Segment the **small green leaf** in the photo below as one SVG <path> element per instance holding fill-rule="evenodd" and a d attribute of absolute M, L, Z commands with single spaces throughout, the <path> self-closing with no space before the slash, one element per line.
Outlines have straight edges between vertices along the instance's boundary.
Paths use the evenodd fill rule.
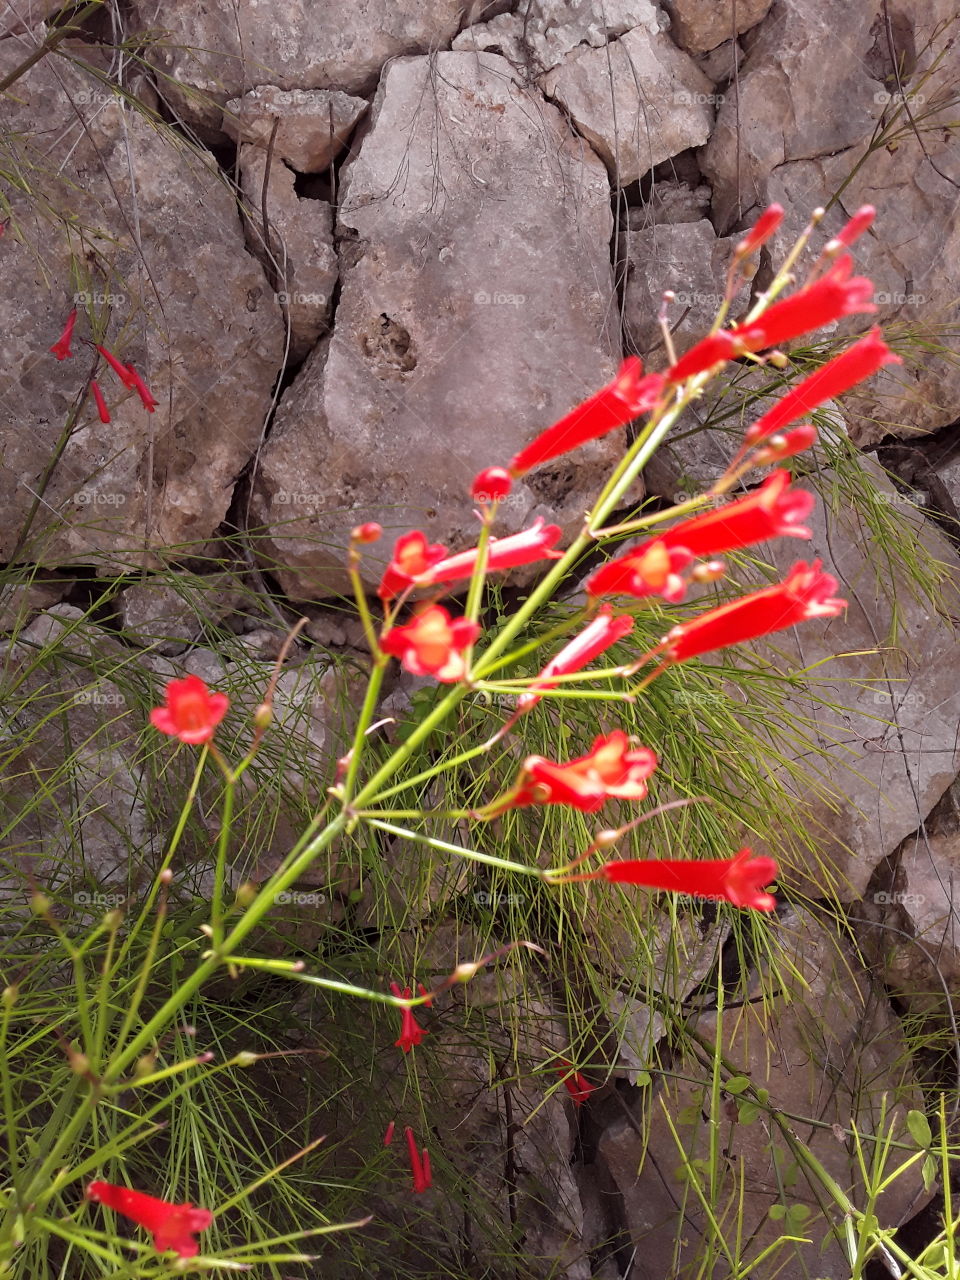
<path fill-rule="evenodd" d="M 726 1092 L 735 1096 L 743 1093 L 751 1086 L 751 1081 L 748 1076 L 740 1075 L 732 1078 L 725 1082 L 723 1087 Z"/>
<path fill-rule="evenodd" d="M 786 1218 L 787 1210 L 785 1205 L 779 1203 L 775 1203 L 769 1208 L 768 1215 L 773 1221 L 780 1221 Z"/>
<path fill-rule="evenodd" d="M 932 1140 L 930 1125 L 924 1113 L 920 1110 L 912 1109 L 907 1113 L 907 1126 L 911 1136 L 919 1148 L 929 1148 Z"/>
<path fill-rule="evenodd" d="M 636 1087 L 648 1087 L 652 1082 L 652 1077 L 648 1072 L 642 1071 L 638 1071 L 634 1083 Z"/>
<path fill-rule="evenodd" d="M 923 1162 L 922 1171 L 923 1182 L 925 1191 L 929 1192 L 936 1182 L 939 1170 L 939 1165 L 937 1160 L 932 1154 L 928 1154 Z"/>
<path fill-rule="evenodd" d="M 738 1112 L 738 1116 L 739 1122 L 745 1125 L 753 1124 L 761 1112 L 761 1107 L 755 1103 L 750 1101 L 743 1101 L 739 1103 Z"/>

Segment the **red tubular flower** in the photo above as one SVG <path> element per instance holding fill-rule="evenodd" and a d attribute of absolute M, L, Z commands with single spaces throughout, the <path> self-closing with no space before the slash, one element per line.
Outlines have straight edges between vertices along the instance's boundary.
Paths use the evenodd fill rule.
<path fill-rule="evenodd" d="M 832 596 L 838 585 L 834 578 L 822 571 L 821 561 L 817 560 L 810 564 L 796 562 L 785 581 L 740 598 L 696 617 L 673 628 L 666 638 L 666 653 L 668 661 L 683 662 L 694 656 L 760 637 L 813 618 L 837 616 L 848 602 Z"/>
<path fill-rule="evenodd" d="M 744 348 L 736 341 L 731 333 L 721 329 L 705 338 L 691 348 L 672 366 L 666 372 L 666 379 L 671 383 L 680 383 L 693 376 L 707 371 L 733 358 L 743 354 Z"/>
<path fill-rule="evenodd" d="M 108 424 L 112 421 L 107 404 L 97 381 L 91 379 L 90 388 L 97 407 L 100 421 L 104 424 Z"/>
<path fill-rule="evenodd" d="M 413 1177 L 413 1189 L 415 1193 L 421 1193 L 427 1190 L 432 1184 L 432 1178 L 428 1152 L 425 1147 L 421 1153 L 417 1147 L 412 1128 L 407 1125 L 405 1132 L 410 1160 L 411 1170 Z"/>
<path fill-rule="evenodd" d="M 830 250 L 840 246 L 848 247 L 853 243 L 872 225 L 875 215 L 875 208 L 869 204 L 860 207 L 828 245 L 826 249 Z"/>
<path fill-rule="evenodd" d="M 584 812 L 597 811 L 609 797 L 639 801 L 647 796 L 646 781 L 655 770 L 657 762 L 655 753 L 646 747 L 629 750 L 629 739 L 621 729 L 607 736 L 598 736 L 589 753 L 564 764 L 553 763 L 540 756 L 530 756 L 525 760 L 513 789 L 479 812 L 482 818 L 494 817 L 511 808 L 540 804 L 568 804 Z"/>
<path fill-rule="evenodd" d="M 542 559 L 558 559 L 562 553 L 550 550 L 563 534 L 557 525 L 545 525 L 542 516 L 528 529 L 506 537 L 489 539 L 486 566 L 488 572 L 494 572 L 530 563 Z M 427 585 L 471 577 L 480 551 L 476 547 L 459 554 L 438 561 L 416 580 L 416 585 Z"/>
<path fill-rule="evenodd" d="M 671 602 L 682 600 L 687 584 L 681 573 L 693 558 L 692 553 L 683 547 L 668 547 L 660 537 L 643 543 L 625 555 L 609 562 L 590 576 L 585 585 L 588 594 L 597 597 L 608 595 L 627 595 L 637 598 L 658 595 Z"/>
<path fill-rule="evenodd" d="M 811 424 L 804 424 L 787 432 L 771 436 L 764 447 L 757 452 L 752 459 L 752 466 L 762 466 L 781 461 L 806 450 L 817 442 L 817 429 Z"/>
<path fill-rule="evenodd" d="M 609 606 L 604 606 L 596 618 L 566 645 L 544 668 L 528 690 L 518 698 L 518 710 L 527 711 L 539 701 L 542 692 L 556 686 L 557 682 L 553 677 L 577 672 L 627 634 L 634 627 L 634 619 L 626 614 L 613 617 Z"/>
<path fill-rule="evenodd" d="M 74 355 L 70 345 L 73 331 L 77 318 L 77 309 L 73 308 L 66 321 L 60 337 L 49 349 L 55 356 L 57 360 L 61 361 Z"/>
<path fill-rule="evenodd" d="M 750 848 L 743 848 L 731 859 L 701 861 L 683 860 L 643 860 L 611 862 L 603 866 L 600 873 L 609 882 L 636 884 L 655 889 L 727 901 L 738 907 L 773 912 L 777 899 L 761 890 L 775 879 L 778 873 L 777 863 L 769 857 L 753 857 Z"/>
<path fill-rule="evenodd" d="M 622 362 L 616 377 L 598 392 L 544 431 L 514 457 L 509 465 L 509 472 L 516 479 L 532 468 L 555 457 L 571 451 L 625 424 L 654 407 L 665 385 L 665 379 L 657 373 L 641 378 L 642 366 L 638 358 L 632 355 Z"/>
<path fill-rule="evenodd" d="M 211 740 L 216 727 L 223 719 L 229 707 L 229 698 L 223 693 L 211 693 L 201 678 L 193 673 L 181 680 L 173 680 L 168 683 L 165 693 L 166 705 L 152 710 L 149 718 L 154 727 L 166 734 L 178 737 L 183 743 L 198 744 Z"/>
<path fill-rule="evenodd" d="M 154 398 L 145 383 L 132 364 L 128 364 L 126 367 L 132 380 L 134 387 L 137 391 L 145 408 L 152 414 L 155 410 L 158 404 Z"/>
<path fill-rule="evenodd" d="M 194 1234 L 208 1229 L 214 1219 L 211 1211 L 193 1207 L 190 1203 L 180 1204 L 170 1203 L 141 1192 L 103 1182 L 93 1182 L 87 1187 L 86 1195 L 89 1200 L 100 1203 L 129 1218 L 151 1233 L 155 1247 L 159 1253 L 172 1249 L 183 1259 L 195 1258 L 200 1250 Z"/>
<path fill-rule="evenodd" d="M 137 389 L 130 367 L 124 364 L 107 349 L 101 345 L 97 345 L 97 350 L 112 368 L 123 385 L 128 389 L 132 390 Z"/>
<path fill-rule="evenodd" d="M 800 523 L 808 516 L 815 504 L 814 496 L 802 490 L 789 491 L 791 477 L 788 471 L 777 471 L 767 478 L 760 487 L 745 497 L 678 524 L 658 536 L 668 548 L 682 547 L 697 557 L 717 555 L 764 541 L 777 536 L 811 537 L 811 532 Z"/>
<path fill-rule="evenodd" d="M 366 545 L 371 544 L 379 540 L 382 535 L 382 526 L 376 522 L 367 522 L 363 524 L 355 527 L 351 532 L 351 540 L 360 544 Z"/>
<path fill-rule="evenodd" d="M 512 479 L 509 472 L 501 467 L 489 467 L 479 472 L 474 478 L 471 488 L 471 495 L 475 501 L 486 502 L 499 501 L 510 494 L 512 487 Z"/>
<path fill-rule="evenodd" d="M 439 544 L 430 545 L 422 531 L 413 531 L 401 536 L 396 542 L 392 558 L 385 571 L 378 590 L 378 596 L 383 600 L 388 600 L 410 587 L 434 565 L 446 556 L 447 548 Z"/>
<path fill-rule="evenodd" d="M 418 1025 L 415 1020 L 413 1010 L 408 1007 L 401 1009 L 401 1017 L 402 1021 L 400 1038 L 395 1042 L 395 1046 L 401 1048 L 405 1054 L 421 1042 L 429 1032 Z M 408 986 L 401 990 L 398 983 L 390 982 L 391 992 L 399 999 L 411 999 L 413 990 Z"/>
<path fill-rule="evenodd" d="M 774 233 L 780 225 L 784 216 L 784 208 L 778 204 L 773 203 L 762 212 L 754 226 L 737 246 L 736 252 L 738 257 L 743 257 L 753 252 L 764 244 Z"/>
<path fill-rule="evenodd" d="M 390 1121 L 385 1132 L 382 1145 L 387 1146 L 391 1145 L 393 1139 L 395 1128 L 395 1121 Z"/>
<path fill-rule="evenodd" d="M 392 627 L 381 639 L 380 644 L 384 652 L 401 659 L 404 668 L 416 676 L 431 675 L 441 682 L 456 682 L 463 678 L 466 671 L 464 653 L 479 636 L 481 627 L 465 618 L 452 619 L 445 607 L 434 605 L 420 612 L 409 625 Z"/>
<path fill-rule="evenodd" d="M 595 1090 L 596 1086 L 590 1083 L 580 1072 L 575 1070 L 572 1063 L 565 1059 L 560 1059 L 560 1063 L 556 1069 L 564 1075 L 563 1083 L 577 1108 L 589 1099 L 590 1094 Z"/>
<path fill-rule="evenodd" d="M 874 328 L 864 337 L 792 388 L 779 402 L 748 429 L 745 435 L 745 445 L 753 445 L 782 430 L 786 425 L 808 414 L 811 410 L 846 391 L 877 372 L 886 363 L 903 363 L 883 342 L 878 328 Z"/>
<path fill-rule="evenodd" d="M 751 324 L 735 328 L 730 335 L 751 352 L 778 346 L 786 341 L 814 330 L 850 314 L 875 312 L 877 308 L 871 301 L 874 290 L 872 282 L 866 277 L 851 277 L 854 262 L 848 253 L 838 258 L 823 276 L 795 294 L 773 305 Z"/>

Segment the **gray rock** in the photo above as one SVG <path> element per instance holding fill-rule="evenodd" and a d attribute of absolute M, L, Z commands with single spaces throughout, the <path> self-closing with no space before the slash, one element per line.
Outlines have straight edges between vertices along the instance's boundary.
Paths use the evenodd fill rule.
<path fill-rule="evenodd" d="M 712 0 L 665 0 L 665 7 L 671 18 L 670 35 L 680 47 L 694 54 L 707 53 L 725 41 L 736 37 L 754 26 L 764 18 L 771 6 L 772 0 Z"/>
<path fill-rule="evenodd" d="M 369 109 L 366 100 L 335 90 L 306 89 L 284 90 L 272 85 L 260 85 L 242 97 L 228 101 L 223 111 L 223 131 L 237 141 L 268 150 L 275 118 L 280 121 L 274 140 L 274 155 L 301 173 L 320 173 L 327 170 L 344 146 L 357 121 Z"/>
<path fill-rule="evenodd" d="M 50 564 L 99 562 L 121 568 L 157 564 L 164 549 L 207 539 L 222 520 L 231 500 L 233 482 L 256 446 L 282 355 L 280 318 L 259 267 L 243 250 L 234 200 L 211 161 L 136 112 L 123 111 L 115 98 L 94 107 L 76 106 L 87 123 L 82 128 L 71 104 L 95 82 L 72 61 L 41 62 L 18 81 L 5 116 L 30 195 L 10 191 L 14 228 L 4 239 L 5 288 L 0 329 L 0 511 L 0 557 Z M 46 486 L 29 539 L 17 550 L 21 531 L 91 363 L 89 341 L 94 334 L 124 360 L 135 363 L 160 405 L 152 416 L 103 364 L 99 376 L 114 419 L 104 426 L 88 402 Z M 56 340 L 75 300 L 79 311 L 72 358 L 59 362 L 45 349 Z M 0 72 L 10 69 L 23 53 L 16 41 L 0 42 Z M 40 155 L 33 150 L 33 123 L 41 109 L 49 130 Z M 76 237 L 82 227 L 91 255 L 76 257 Z M 37 258 L 43 259 L 45 287 L 37 285 Z"/>
<path fill-rule="evenodd" d="M 373 518 L 388 531 L 382 542 L 365 549 L 361 573 L 368 588 L 375 588 L 395 535 L 415 526 L 454 551 L 474 544 L 478 532 L 469 487 L 477 470 L 508 461 L 524 443 L 610 379 L 617 367 L 616 309 L 608 249 L 612 226 L 606 172 L 587 147 L 571 135 L 559 112 L 517 81 L 502 58 L 453 53 L 393 62 L 384 76 L 360 156 L 345 171 L 341 205 L 342 289 L 333 336 L 321 343 L 282 400 L 261 463 L 253 510 L 259 523 L 272 525 L 265 547 L 287 591 L 301 599 L 349 589 L 343 567 L 350 528 Z M 623 435 L 616 433 L 533 473 L 505 501 L 499 534 L 514 532 L 543 515 L 572 533 L 619 453 Z"/>
<path fill-rule="evenodd" d="M 572 54 L 540 80 L 546 94 L 568 111 L 578 130 L 600 154 L 611 173 L 623 186 L 634 182 L 653 167 L 690 148 L 701 146 L 710 136 L 714 113 L 714 86 L 692 60 L 658 30 L 638 26 L 602 48 Z"/>
<path fill-rule="evenodd" d="M 118 599 L 119 611 L 126 639 L 151 647 L 159 654 L 173 655 L 180 652 L 201 634 L 204 622 L 218 622 L 244 598 L 235 585 L 232 591 L 227 574 L 204 579 L 183 575 L 173 579 L 167 576 L 134 584 L 121 590 Z"/>
<path fill-rule="evenodd" d="M 344 5 L 338 0 L 286 0 L 282 6 L 257 4 L 256 0 L 216 0 L 199 8 L 192 0 L 138 0 L 131 17 L 130 32 L 163 30 L 167 36 L 151 50 L 150 59 L 159 70 L 162 93 L 185 118 L 212 131 L 220 131 L 224 103 L 243 94 L 251 84 L 269 84 L 285 90 L 339 89 L 354 95 L 373 91 L 383 66 L 396 57 L 444 47 L 458 31 L 464 8 L 464 0 L 433 0 L 428 6 L 414 0 Z"/>
<path fill-rule="evenodd" d="M 755 1086 L 769 1091 L 769 1106 L 790 1113 L 783 1122 L 857 1204 L 862 1202 L 862 1183 L 850 1131 L 851 1121 L 861 1135 L 875 1135 L 881 1100 L 886 1094 L 886 1122 L 897 1140 L 908 1140 L 906 1111 L 923 1103 L 909 1064 L 910 1056 L 893 1012 L 848 945 L 838 940 L 810 914 L 789 915 L 771 940 L 777 984 L 784 983 L 791 995 L 768 1002 L 759 997 L 724 1012 L 722 1027 L 715 1013 L 701 1014 L 695 1028 L 711 1045 L 720 1039 L 725 1060 Z M 641 1123 L 618 1119 L 604 1130 L 597 1150 L 620 1195 L 644 1280 L 680 1274 L 687 1261 L 700 1256 L 707 1227 L 695 1194 L 685 1194 L 684 1161 L 707 1160 L 713 1124 L 724 1134 L 711 1201 L 735 1204 L 744 1239 L 750 1239 L 749 1257 L 757 1257 L 783 1234 L 812 1237 L 812 1244 L 783 1245 L 754 1272 L 761 1280 L 848 1275 L 849 1260 L 828 1228 L 843 1223 L 839 1209 L 825 1223 L 820 1206 L 825 1192 L 797 1163 L 779 1125 L 773 1119 L 744 1119 L 737 1096 L 721 1092 L 719 1115 L 711 1114 L 711 1077 L 700 1053 L 671 1060 L 669 1074 L 659 1079 L 655 1101 Z M 876 1211 L 882 1225 L 895 1226 L 928 1201 L 916 1164 L 882 1194 Z M 804 1204 L 809 1212 L 803 1230 L 792 1232 L 768 1216 L 772 1204 Z M 816 1128 L 797 1123 L 800 1115 L 821 1122 Z"/>
<path fill-rule="evenodd" d="M 295 174 L 282 163 L 272 162 L 267 194 L 267 210 L 271 235 L 271 255 L 263 244 L 261 205 L 267 152 L 245 144 L 240 151 L 241 183 L 248 206 L 247 236 L 250 247 L 262 261 L 268 274 L 277 283 L 276 296 L 288 319 L 290 327 L 289 361 L 295 363 L 304 359 L 328 326 L 338 274 L 338 260 L 333 245 L 333 214 L 329 202 L 299 197 L 295 191 Z"/>
<path fill-rule="evenodd" d="M 877 37 L 874 28 L 881 0 L 872 0 L 852 7 L 844 0 L 777 0 L 760 27 L 739 73 L 739 107 L 735 85 L 727 87 L 712 135 L 702 155 L 702 167 L 714 190 L 714 213 L 718 230 L 725 233 L 756 205 L 766 205 L 769 174 L 786 162 L 830 154 L 866 139 L 879 112 L 874 96 L 882 85 L 871 75 L 869 54 Z"/>

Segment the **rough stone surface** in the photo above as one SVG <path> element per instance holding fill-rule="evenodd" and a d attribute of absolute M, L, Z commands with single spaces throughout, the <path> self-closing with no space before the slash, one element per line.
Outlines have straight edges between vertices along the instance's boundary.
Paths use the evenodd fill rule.
<path fill-rule="evenodd" d="M 323 90 L 284 90 L 272 85 L 260 85 L 242 97 L 228 101 L 223 111 L 223 131 L 237 141 L 268 150 L 275 118 L 280 121 L 274 140 L 274 155 L 301 173 L 319 173 L 327 170 L 344 146 L 352 130 L 369 105 L 366 100 L 339 91 Z"/>
<path fill-rule="evenodd" d="M 622 186 L 633 183 L 655 166 L 688 149 L 702 145 L 709 138 L 714 116 L 714 86 L 688 55 L 677 49 L 667 37 L 644 26 L 635 28 L 605 47 L 572 54 L 540 80 L 545 92 L 569 113 L 579 132 L 592 144 Z"/>
<path fill-rule="evenodd" d="M 343 251 L 342 289 L 333 338 L 322 342 L 282 401 L 261 462 L 255 505 L 257 521 L 274 525 L 266 547 L 286 588 L 300 599 L 346 589 L 343 561 L 350 528 L 362 520 L 378 519 L 388 534 L 363 557 L 364 581 L 374 588 L 395 534 L 413 526 L 456 551 L 476 541 L 477 523 L 468 494 L 473 475 L 481 468 L 508 460 L 525 442 L 613 376 L 617 363 L 616 314 L 609 255 L 611 220 L 607 174 L 586 146 L 570 134 L 559 112 L 522 87 L 500 57 L 454 53 L 392 62 L 373 106 L 371 131 L 345 173 L 340 216 Z M 544 515 L 572 532 L 622 444 L 619 431 L 579 452 L 575 464 L 564 458 L 535 472 L 510 495 L 498 534 L 513 532 Z"/>
<path fill-rule="evenodd" d="M 714 188 L 714 213 L 718 230 L 725 232 L 757 205 L 767 204 L 766 186 L 770 173 L 786 162 L 829 154 L 865 140 L 880 110 L 874 99 L 883 86 L 870 70 L 869 54 L 875 43 L 874 25 L 881 0 L 851 6 L 844 0 L 777 0 L 758 30 L 739 72 L 739 109 L 735 85 L 727 87 L 710 140 L 702 155 L 702 168 Z"/>
<path fill-rule="evenodd" d="M 333 211 L 328 201 L 300 197 L 295 190 L 295 174 L 283 164 L 272 164 L 267 193 L 267 207 L 270 224 L 272 255 L 267 254 L 263 239 L 261 206 L 267 154 L 254 146 L 242 146 L 240 156 L 242 188 L 248 204 L 247 239 L 252 250 L 261 259 L 268 274 L 277 283 L 276 296 L 288 319 L 290 327 L 290 347 L 288 361 L 300 362 L 315 345 L 328 326 L 338 274 L 338 260 L 333 244 Z"/>
<path fill-rule="evenodd" d="M 231 498 L 233 482 L 256 446 L 281 358 L 280 312 L 265 292 L 261 268 L 244 251 L 233 199 L 212 164 L 133 111 L 122 115 L 115 98 L 93 108 L 77 107 L 86 122 L 82 129 L 70 102 L 99 82 L 69 62 L 44 60 L 19 80 L 5 111 L 18 165 L 35 194 L 8 193 L 15 227 L 3 239 L 5 285 L 0 330 L 0 443 L 0 557 L 54 564 L 100 561 L 127 567 L 156 558 L 143 550 L 206 540 L 224 517 Z M 18 536 L 90 366 L 90 316 L 95 317 L 97 336 L 145 376 L 160 406 L 151 416 L 104 366 L 99 375 L 114 420 L 103 426 L 88 402 L 46 485 L 28 542 L 17 550 Z M 73 358 L 59 362 L 45 349 L 58 338 L 79 283 Z M 0 43 L 0 71 L 9 70 L 23 55 L 16 41 Z M 31 138 L 38 111 L 46 122 L 41 155 Z M 67 221 L 58 222 L 39 209 L 38 190 Z M 74 227 L 83 227 L 89 254 L 77 251 Z M 32 429 L 23 431 L 24 405 L 29 405 Z"/>
<path fill-rule="evenodd" d="M 134 9 L 134 26 L 140 30 L 168 32 L 151 56 L 161 73 L 162 92 L 184 117 L 212 130 L 219 130 L 224 103 L 243 94 L 250 85 L 268 83 L 284 90 L 337 89 L 361 95 L 373 91 L 384 65 L 396 57 L 444 47 L 458 31 L 464 8 L 463 0 L 390 0 L 389 4 L 369 2 L 345 5 L 338 0 L 289 0 L 281 10 L 249 0 L 216 0 L 199 8 L 193 0 L 176 0 L 161 4 L 156 0 L 139 0 Z"/>
<path fill-rule="evenodd" d="M 710 331 L 723 300 L 727 268 L 736 242 L 735 238 L 718 238 L 708 220 L 695 221 L 685 221 L 675 225 L 658 225 L 648 230 L 631 232 L 628 243 L 628 274 L 623 307 L 623 322 L 630 349 L 644 356 L 659 348 L 657 364 L 666 364 L 662 335 L 658 320 L 664 291 L 671 290 L 676 296 L 668 311 L 674 347 L 679 355 Z M 749 287 L 745 283 L 731 305 L 730 317 L 738 318 L 749 299 Z"/>
<path fill-rule="evenodd" d="M 174 582 L 167 577 L 137 583 L 123 589 L 118 598 L 120 618 L 127 640 L 150 646 L 157 653 L 170 655 L 180 652 L 201 634 L 204 624 L 221 620 L 243 598 L 236 589 L 230 590 L 230 579 L 225 575 L 214 578 L 192 578 L 185 575 Z"/>
<path fill-rule="evenodd" d="M 715 0 L 665 0 L 665 7 L 671 18 L 670 35 L 680 47 L 694 54 L 707 53 L 725 41 L 738 36 L 761 21 L 770 9 L 773 0 L 723 0 L 719 3 Z"/>
<path fill-rule="evenodd" d="M 820 852 L 817 861 L 785 858 L 787 881 L 816 896 L 833 889 L 844 901 L 860 897 L 876 866 L 910 834 L 946 792 L 960 766 L 960 691 L 956 679 L 960 642 L 952 617 L 959 613 L 960 561 L 947 540 L 888 482 L 874 462 L 862 461 L 878 491 L 877 502 L 894 505 L 902 538 L 915 538 L 941 564 L 936 577 L 944 598 L 944 617 L 911 596 L 901 572 L 875 566 L 878 553 L 869 533 L 839 490 L 831 503 L 830 488 L 808 521 L 814 536 L 809 544 L 783 540 L 763 550 L 781 577 L 795 560 L 821 558 L 850 605 L 843 615 L 820 623 L 808 621 L 798 633 L 780 632 L 768 654 L 782 670 L 815 669 L 809 684 L 822 697 L 839 705 L 837 710 L 797 697 L 784 704 L 806 719 L 814 742 L 826 750 L 816 783 L 793 784 L 810 842 Z M 786 751 L 801 763 L 806 750 L 800 743 Z M 898 613 L 896 631 L 892 633 L 894 595 Z"/>
<path fill-rule="evenodd" d="M 696 1022 L 696 1031 L 712 1044 L 719 1038 L 732 1071 L 747 1077 L 755 1088 L 768 1089 L 770 1106 L 823 1122 L 816 1130 L 792 1119 L 786 1122 L 857 1204 L 861 1181 L 849 1126 L 868 1136 L 876 1132 L 881 1098 L 887 1094 L 887 1121 L 897 1140 L 906 1138 L 906 1110 L 922 1105 L 901 1032 L 886 1000 L 875 990 L 854 953 L 810 914 L 788 915 L 772 945 L 781 952 L 776 972 L 794 998 L 778 997 L 765 1015 L 762 999 L 725 1010 L 721 1029 L 715 1013 L 703 1013 Z M 723 1158 L 719 1163 L 720 1202 L 736 1203 L 752 1258 L 783 1234 L 812 1235 L 813 1244 L 783 1247 L 754 1272 L 762 1280 L 846 1275 L 850 1264 L 828 1229 L 843 1222 L 839 1214 L 826 1223 L 819 1208 L 816 1183 L 808 1183 L 776 1122 L 745 1119 L 736 1095 L 721 1093 L 720 1114 L 711 1117 L 711 1078 L 694 1055 L 672 1062 L 645 1121 L 615 1120 L 600 1137 L 598 1152 L 623 1200 L 628 1229 L 643 1263 L 638 1275 L 649 1278 L 680 1274 L 702 1245 L 705 1226 L 696 1196 L 688 1195 L 680 1222 L 684 1162 L 707 1158 L 712 1122 L 721 1126 Z M 885 1225 L 897 1225 L 928 1200 L 916 1165 L 910 1174 L 896 1181 L 878 1201 L 878 1216 Z M 776 1202 L 806 1205 L 809 1214 L 804 1231 L 792 1233 L 767 1215 Z M 665 1112 L 677 1130 L 676 1140 L 665 1120 Z"/>
<path fill-rule="evenodd" d="M 658 35 L 662 25 L 656 7 L 648 0 L 606 0 L 603 5 L 585 4 L 580 0 L 539 0 L 537 4 L 525 5 L 518 11 L 499 15 L 487 22 L 476 24 L 464 30 L 453 43 L 453 50 L 497 52 L 515 65 L 545 71 L 557 66 L 569 53 L 587 48 L 602 48 L 610 40 L 638 27 L 644 27 L 654 36 Z"/>

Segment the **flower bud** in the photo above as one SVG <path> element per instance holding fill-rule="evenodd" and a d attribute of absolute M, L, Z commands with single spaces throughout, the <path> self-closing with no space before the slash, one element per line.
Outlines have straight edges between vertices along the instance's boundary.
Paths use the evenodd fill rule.
<path fill-rule="evenodd" d="M 268 703 L 264 702 L 259 705 L 254 714 L 253 720 L 255 728 L 262 731 L 268 728 L 272 722 L 273 718 L 273 711 L 272 706 Z"/>
<path fill-rule="evenodd" d="M 367 522 L 354 528 L 351 532 L 351 540 L 357 543 L 364 544 L 370 544 L 376 542 L 382 535 L 382 526 L 376 522 Z"/>
<path fill-rule="evenodd" d="M 501 467 L 490 467 L 478 473 L 474 478 L 471 489 L 471 496 L 474 500 L 484 502 L 499 501 L 508 495 L 512 488 L 512 480 L 508 471 Z"/>
<path fill-rule="evenodd" d="M 726 569 L 725 563 L 720 559 L 698 564 L 691 572 L 691 579 L 699 583 L 711 583 L 724 576 Z"/>
<path fill-rule="evenodd" d="M 238 906 L 245 909 L 251 905 L 257 896 L 257 887 L 251 881 L 245 881 L 236 889 L 235 900 Z"/>
<path fill-rule="evenodd" d="M 780 461 L 808 449 L 817 441 L 817 429 L 811 424 L 804 424 L 787 432 L 774 434 L 765 442 L 765 446 L 756 453 L 752 461 L 754 465 L 761 466 Z"/>

